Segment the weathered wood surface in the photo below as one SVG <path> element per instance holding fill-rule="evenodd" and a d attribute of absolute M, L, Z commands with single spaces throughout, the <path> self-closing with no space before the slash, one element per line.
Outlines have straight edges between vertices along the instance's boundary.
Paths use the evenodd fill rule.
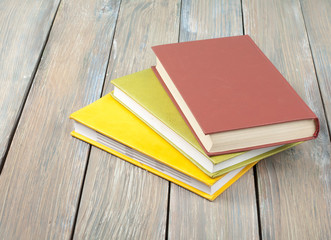
<path fill-rule="evenodd" d="M 213 202 L 208 201 L 174 184 L 171 184 L 169 214 L 169 239 L 259 239 L 257 212 L 254 182 L 253 170 L 251 170 L 228 189 Z M 185 41 L 243 34 L 241 7 L 240 1 L 194 1 L 184 0 L 182 4 L 181 18 L 180 41 Z"/>
<path fill-rule="evenodd" d="M 74 239 L 164 239 L 166 234 L 166 227 L 169 183 L 165 180 L 96 148 L 92 147 L 76 226 Z M 179 1 L 146 0 L 132 1 L 124 0 L 121 4 L 119 16 L 109 62 L 108 73 L 105 84 L 103 95 L 109 93 L 112 88 L 110 80 L 148 68 L 155 63 L 155 57 L 151 50 L 151 46 L 164 43 L 177 42 L 178 38 L 180 9 Z"/>
<path fill-rule="evenodd" d="M 49 1 L 37 0 L 39 1 L 30 0 L 18 1 L 8 0 L 0 1 L 0 80 L 1 84 L 0 91 L 0 173 L 4 160 L 5 154 L 9 146 L 12 134 L 14 130 L 32 80 L 48 35 L 53 19 L 60 0 Z"/>
<path fill-rule="evenodd" d="M 327 0 L 320 0 L 316 1 L 312 0 L 301 0 L 301 6 L 308 36 L 313 57 L 316 71 L 324 104 L 324 108 L 326 113 L 328 124 L 329 130 L 329 134 L 331 130 L 330 125 L 331 127 L 331 1 Z"/>
<path fill-rule="evenodd" d="M 67 239 L 71 236 L 74 223 L 89 150 L 89 145 L 73 138 L 69 134 L 72 128 L 71 123 L 68 119 L 70 113 L 94 101 L 100 96 L 119 7 L 118 1 L 88 0 L 62 0 L 51 33 L 23 111 L 18 127 L 13 139 L 0 179 L 0 239 Z"/>
<path fill-rule="evenodd" d="M 60 1 L 4 1 L 0 2 L 0 70 L 1 74 L 0 107 L 0 163 L 5 154 L 22 107 L 24 108 L 0 177 L 0 239 L 128 239 L 258 239 L 260 230 L 262 239 L 331 239 L 331 191 L 330 142 L 324 110 L 330 123 L 330 55 L 330 2 L 326 0 L 287 0 L 283 1 L 243 0 L 243 17 L 241 9 L 241 1 L 198 1 L 178 0 L 168 1 L 154 0 L 144 1 L 62 0 L 48 40 L 46 39 Z M 257 186 L 254 186 L 253 170 L 247 173 L 212 203 L 186 190 L 89 145 L 69 136 L 72 127 L 68 117 L 70 113 L 92 102 L 113 89 L 109 80 L 147 68 L 155 63 L 155 58 L 149 46 L 165 43 L 243 34 L 243 30 L 250 35 L 318 116 L 321 123 L 321 131 L 318 140 L 308 142 L 261 162 L 257 166 Z M 46 47 L 26 102 L 24 102 L 46 42 Z M 103 87 L 106 72 L 106 81 Z"/>
<path fill-rule="evenodd" d="M 280 71 L 305 101 L 318 116 L 321 124 L 321 131 L 317 140 L 307 142 L 288 151 L 276 155 L 265 161 L 261 162 L 257 166 L 262 239 L 331 239 L 331 189 L 330 142 L 320 95 L 306 31 L 299 1 L 295 0 L 278 1 L 244 0 L 243 5 L 244 25 L 246 33 L 250 35 L 262 50 Z"/>

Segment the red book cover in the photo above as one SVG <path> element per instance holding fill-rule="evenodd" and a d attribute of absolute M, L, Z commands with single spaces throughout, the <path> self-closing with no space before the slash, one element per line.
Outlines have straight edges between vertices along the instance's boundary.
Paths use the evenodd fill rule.
<path fill-rule="evenodd" d="M 316 119 L 316 131 L 313 137 L 299 140 L 308 140 L 316 137 L 319 130 L 318 120 L 316 116 L 294 90 L 286 80 L 262 52 L 248 35 L 230 37 L 170 44 L 151 47 L 169 76 L 205 134 L 210 134 L 227 131 L 273 124 L 306 119 Z M 220 153 L 212 153 L 213 156 Z M 282 143 L 269 145 L 278 145 Z"/>

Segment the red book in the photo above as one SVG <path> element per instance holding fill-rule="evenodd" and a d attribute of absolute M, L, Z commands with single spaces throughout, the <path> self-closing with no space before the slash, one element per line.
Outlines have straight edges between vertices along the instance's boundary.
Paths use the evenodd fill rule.
<path fill-rule="evenodd" d="M 199 140 L 206 153 L 210 156 L 259 148 L 312 139 L 317 137 L 319 129 L 319 123 L 317 117 L 309 108 L 280 73 L 262 52 L 248 35 L 241 36 L 221 38 L 170 44 L 152 47 L 157 59 L 156 67 L 158 78 L 163 82 L 166 89 L 187 122 Z"/>

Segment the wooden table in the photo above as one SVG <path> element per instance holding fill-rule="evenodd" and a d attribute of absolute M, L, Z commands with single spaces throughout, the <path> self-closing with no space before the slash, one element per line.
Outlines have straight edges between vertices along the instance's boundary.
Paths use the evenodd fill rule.
<path fill-rule="evenodd" d="M 118 1 L 104 0 L 2 0 L 0 4 L 0 157 L 2 171 L 0 177 L 0 239 L 236 239 L 331 239 L 331 178 L 330 141 L 331 107 L 331 0 L 259 0 L 203 1 L 175 0 L 171 1 L 153 0 Z M 87 144 L 71 137 L 72 124 L 68 118 L 71 113 L 91 103 L 112 90 L 110 80 L 147 68 L 156 63 L 150 47 L 157 44 L 238 35 L 249 34 L 320 119 L 321 129 L 318 139 L 303 144 L 292 149 L 262 161 L 212 203 L 186 190 Z"/>

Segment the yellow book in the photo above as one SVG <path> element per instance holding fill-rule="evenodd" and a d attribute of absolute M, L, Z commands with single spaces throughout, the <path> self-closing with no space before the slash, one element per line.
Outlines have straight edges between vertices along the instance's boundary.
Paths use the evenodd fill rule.
<path fill-rule="evenodd" d="M 125 160 L 189 190 L 209 200 L 213 200 L 232 184 L 253 166 L 256 162 L 237 169 L 219 177 L 215 178 L 211 178 L 204 173 L 176 149 L 138 118 L 119 103 L 109 94 L 95 102 L 79 110 L 69 117 L 74 120 L 74 126 L 75 130 L 71 133 L 73 136 L 91 144 L 119 157 Z"/>

